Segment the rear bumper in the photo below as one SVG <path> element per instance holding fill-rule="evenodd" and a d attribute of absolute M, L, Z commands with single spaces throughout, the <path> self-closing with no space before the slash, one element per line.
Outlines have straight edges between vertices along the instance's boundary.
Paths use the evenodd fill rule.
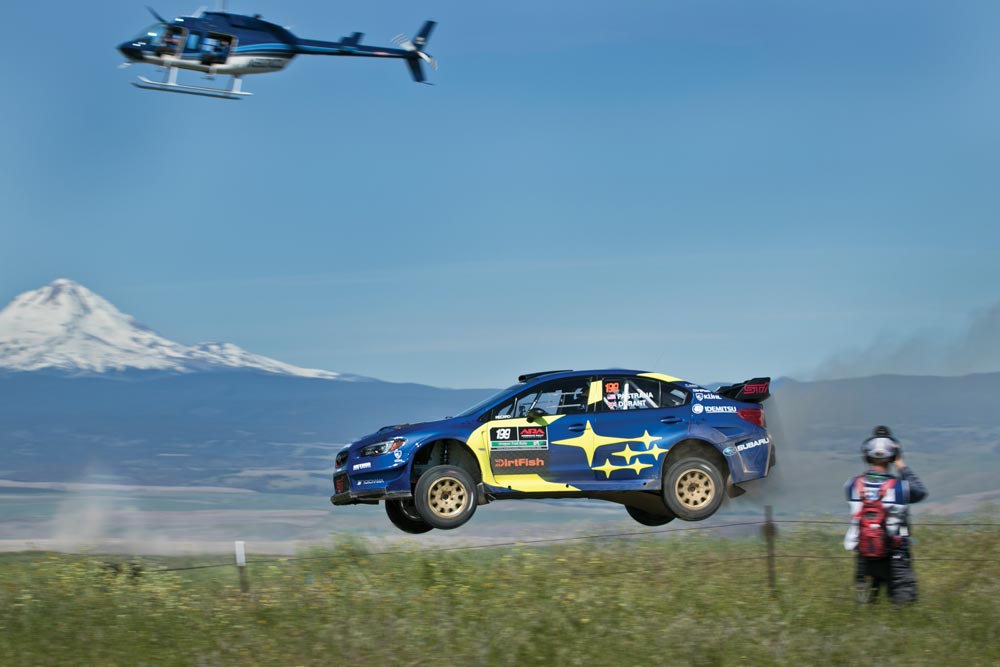
<path fill-rule="evenodd" d="M 726 460 L 732 480 L 735 484 L 739 484 L 766 477 L 774 463 L 775 453 L 775 445 L 771 436 L 763 430 L 749 438 L 743 439 L 738 443 L 725 448 L 722 452 Z"/>

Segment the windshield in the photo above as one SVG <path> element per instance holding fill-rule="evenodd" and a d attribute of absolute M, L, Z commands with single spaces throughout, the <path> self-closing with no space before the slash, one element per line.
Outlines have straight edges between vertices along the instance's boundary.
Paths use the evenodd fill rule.
<path fill-rule="evenodd" d="M 505 397 L 513 391 L 525 386 L 519 383 L 498 392 L 486 399 L 478 403 L 457 415 L 460 418 L 473 416 L 479 412 Z"/>
<path fill-rule="evenodd" d="M 135 36 L 134 40 L 137 41 L 144 40 L 151 43 L 157 43 L 162 36 L 166 28 L 166 25 L 162 23 L 157 23 L 151 25 Z"/>

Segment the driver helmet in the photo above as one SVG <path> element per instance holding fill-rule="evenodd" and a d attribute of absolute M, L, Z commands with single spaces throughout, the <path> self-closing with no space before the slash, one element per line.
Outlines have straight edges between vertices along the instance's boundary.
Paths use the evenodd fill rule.
<path fill-rule="evenodd" d="M 900 449 L 898 441 L 892 434 L 890 430 L 887 426 L 879 425 L 873 431 L 872 436 L 865 440 L 862 446 L 862 452 L 866 461 L 874 463 L 888 463 L 893 461 L 897 458 Z"/>

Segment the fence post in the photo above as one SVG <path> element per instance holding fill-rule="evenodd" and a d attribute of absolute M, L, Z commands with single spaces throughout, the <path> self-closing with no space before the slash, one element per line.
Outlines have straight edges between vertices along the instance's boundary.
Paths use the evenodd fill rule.
<path fill-rule="evenodd" d="M 763 531 L 766 542 L 767 553 L 768 583 L 770 592 L 773 597 L 777 597 L 775 565 L 775 541 L 777 529 L 773 521 L 772 505 L 765 505 L 765 523 L 763 527 Z"/>
<path fill-rule="evenodd" d="M 234 541 L 235 551 L 236 565 L 238 569 L 240 582 L 240 588 L 242 593 L 249 593 L 249 581 L 246 569 L 245 541 Z"/>

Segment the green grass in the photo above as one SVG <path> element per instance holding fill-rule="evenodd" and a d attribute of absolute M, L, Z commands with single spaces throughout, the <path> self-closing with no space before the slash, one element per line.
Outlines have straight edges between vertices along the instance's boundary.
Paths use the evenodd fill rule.
<path fill-rule="evenodd" d="M 852 562 L 840 547 L 840 533 L 824 529 L 781 532 L 777 553 L 825 557 L 778 559 L 776 597 L 769 594 L 763 544 L 759 539 L 727 540 L 695 531 L 670 539 L 568 542 L 548 547 L 509 547 L 461 551 L 372 553 L 362 541 L 346 541 L 301 555 L 309 559 L 250 564 L 251 593 L 241 595 L 235 567 L 154 574 L 151 570 L 225 559 L 146 559 L 146 572 L 135 578 L 105 567 L 114 557 L 26 553 L 0 556 L 0 663 L 7 665 L 283 665 L 684 665 L 690 667 L 792 665 L 893 665 L 1000 665 L 1000 529 L 922 528 L 914 556 L 921 590 L 918 604 L 898 611 L 885 604 L 858 609 L 853 602 Z M 953 562 L 938 558 L 994 559 L 989 563 Z"/>

